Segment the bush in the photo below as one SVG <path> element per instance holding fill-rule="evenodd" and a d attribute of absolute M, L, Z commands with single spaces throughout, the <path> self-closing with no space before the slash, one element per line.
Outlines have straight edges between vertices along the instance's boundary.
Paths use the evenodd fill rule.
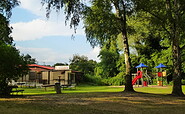
<path fill-rule="evenodd" d="M 83 79 L 83 83 L 90 83 L 94 85 L 94 84 L 99 85 L 103 85 L 102 80 L 101 82 L 102 78 L 98 76 L 94 76 L 89 74 L 85 74 L 87 75 L 84 75 Z"/>
<path fill-rule="evenodd" d="M 124 72 L 123 74 L 122 72 L 117 75 L 117 76 L 106 79 L 103 79 L 102 82 L 107 85 L 113 85 L 117 86 L 124 85 L 125 82 L 124 77 Z"/>
<path fill-rule="evenodd" d="M 185 85 L 185 80 L 183 80 L 181 81 L 182 85 Z"/>

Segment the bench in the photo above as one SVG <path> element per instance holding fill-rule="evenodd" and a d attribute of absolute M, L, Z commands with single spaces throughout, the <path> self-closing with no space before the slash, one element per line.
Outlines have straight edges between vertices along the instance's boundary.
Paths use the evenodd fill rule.
<path fill-rule="evenodd" d="M 72 89 L 72 88 L 76 89 L 76 84 L 70 84 L 66 85 L 61 85 L 61 88 L 66 89 L 64 88 L 68 88 Z"/>
<path fill-rule="evenodd" d="M 41 86 L 45 88 L 45 91 L 47 91 L 46 88 L 49 87 L 54 87 L 56 85 L 43 85 Z"/>
<path fill-rule="evenodd" d="M 21 92 L 23 96 L 23 94 L 24 90 L 22 90 L 18 89 L 18 86 L 9 86 L 10 90 L 10 94 L 14 95 L 12 94 L 15 93 L 16 93 L 17 96 L 19 92 Z"/>

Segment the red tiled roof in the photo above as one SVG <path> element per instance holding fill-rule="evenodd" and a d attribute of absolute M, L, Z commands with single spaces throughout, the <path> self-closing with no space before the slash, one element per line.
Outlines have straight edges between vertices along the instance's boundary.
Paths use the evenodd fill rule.
<path fill-rule="evenodd" d="M 53 70 L 55 68 L 53 67 L 45 66 L 34 64 L 30 64 L 27 66 L 32 67 L 37 67 L 49 70 Z"/>

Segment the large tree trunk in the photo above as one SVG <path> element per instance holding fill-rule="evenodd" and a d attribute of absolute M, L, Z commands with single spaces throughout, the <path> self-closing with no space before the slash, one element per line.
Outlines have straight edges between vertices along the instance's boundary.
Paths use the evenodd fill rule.
<path fill-rule="evenodd" d="M 182 96 L 184 95 L 182 91 L 182 87 L 181 82 L 182 78 L 181 74 L 182 76 L 181 71 L 181 57 L 179 43 L 179 38 L 175 35 L 172 42 L 174 43 L 172 43 L 173 59 L 173 71 L 174 69 L 173 76 L 173 86 L 172 95 L 178 96 Z"/>
<path fill-rule="evenodd" d="M 123 91 L 134 91 L 132 84 L 132 80 L 131 69 L 131 61 L 129 51 L 128 38 L 127 39 L 126 28 L 124 32 L 122 32 L 123 38 L 124 51 L 125 61 L 126 68 L 125 83 L 125 90 Z"/>
<path fill-rule="evenodd" d="M 124 50 L 125 62 L 126 68 L 125 83 L 125 89 L 124 91 L 128 92 L 126 91 L 134 92 L 133 85 L 132 87 L 132 82 L 131 67 L 131 62 L 129 48 L 127 33 L 126 24 L 126 8 L 124 3 L 122 3 L 123 7 L 123 11 L 119 13 L 121 18 L 122 27 L 122 31 L 123 45 Z"/>
<path fill-rule="evenodd" d="M 179 25 L 180 24 L 179 19 L 180 16 L 179 11 L 177 11 L 179 8 L 179 4 L 177 0 L 174 0 L 172 5 L 170 0 L 166 0 L 167 16 L 171 24 L 170 31 L 171 31 L 170 38 L 171 36 L 172 48 L 173 65 L 173 84 L 172 95 L 178 96 L 182 96 L 184 95 L 182 91 L 182 87 L 181 82 L 182 78 L 181 69 L 181 54 L 180 50 L 181 52 L 179 45 L 180 40 Z M 173 4 L 173 9 L 172 7 Z M 173 10 L 173 14 L 172 12 Z"/>
<path fill-rule="evenodd" d="M 114 0 L 112 1 L 115 7 L 116 11 L 116 15 L 118 20 L 120 24 L 120 29 L 122 34 L 123 42 L 124 53 L 125 59 L 126 70 L 125 81 L 125 87 L 124 91 L 127 92 L 127 91 L 131 92 L 135 92 L 134 91 L 132 84 L 131 66 L 131 62 L 129 48 L 128 40 L 127 35 L 126 20 L 126 9 L 124 1 L 120 0 L 122 1 L 116 0 Z"/>

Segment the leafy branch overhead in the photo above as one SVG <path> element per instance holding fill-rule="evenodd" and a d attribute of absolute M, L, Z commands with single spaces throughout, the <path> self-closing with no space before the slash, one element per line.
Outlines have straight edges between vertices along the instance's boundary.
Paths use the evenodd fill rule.
<path fill-rule="evenodd" d="M 79 25 L 80 19 L 82 19 L 82 14 L 86 7 L 86 6 L 83 1 L 84 0 L 42 0 L 42 2 L 41 2 L 43 6 L 46 6 L 46 17 L 49 18 L 50 14 L 52 11 L 53 10 L 54 10 L 59 13 L 62 10 L 64 10 L 64 12 L 66 15 L 66 25 L 68 20 L 69 22 L 70 20 L 70 26 L 72 29 L 73 27 L 76 33 L 77 26 Z"/>

